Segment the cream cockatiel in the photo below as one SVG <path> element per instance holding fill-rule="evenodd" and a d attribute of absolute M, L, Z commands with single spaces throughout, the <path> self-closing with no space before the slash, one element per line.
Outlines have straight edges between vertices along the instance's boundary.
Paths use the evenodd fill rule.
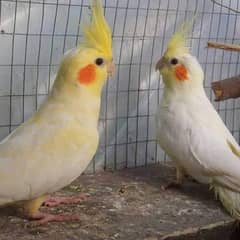
<path fill-rule="evenodd" d="M 25 216 L 31 219 L 41 219 L 36 223 L 41 224 L 51 221 L 58 221 L 75 219 L 76 216 L 62 215 L 52 215 L 45 213 L 39 212 L 39 208 L 46 200 L 48 205 L 52 206 L 56 203 L 63 203 L 69 201 L 65 198 L 51 199 L 46 199 L 45 196 L 58 190 L 69 184 L 81 174 L 86 168 L 92 159 L 97 150 L 99 138 L 98 131 L 98 121 L 102 88 L 109 74 L 113 73 L 114 67 L 112 60 L 112 42 L 110 29 L 104 17 L 101 2 L 100 0 L 93 0 L 92 13 L 92 19 L 83 27 L 84 39 L 78 48 L 72 50 L 65 55 L 61 63 L 52 89 L 47 99 L 36 113 L 26 122 L 19 127 L 0 143 L 0 205 L 13 204 L 22 204 Z M 69 199 L 72 203 L 83 200 L 86 197 L 82 194 L 76 198 L 73 197 Z"/>
<path fill-rule="evenodd" d="M 177 166 L 177 182 L 181 183 L 184 172 L 188 174 L 201 183 L 207 183 L 211 185 L 226 209 L 236 218 L 240 219 L 240 147 L 219 116 L 207 97 L 203 86 L 204 74 L 202 69 L 196 58 L 190 54 L 186 41 L 186 35 L 190 24 L 185 23 L 180 30 L 173 35 L 169 42 L 163 57 L 157 63 L 156 68 L 162 74 L 164 85 L 164 90 L 163 94 L 157 115 L 157 141 L 162 148 L 170 156 Z"/>

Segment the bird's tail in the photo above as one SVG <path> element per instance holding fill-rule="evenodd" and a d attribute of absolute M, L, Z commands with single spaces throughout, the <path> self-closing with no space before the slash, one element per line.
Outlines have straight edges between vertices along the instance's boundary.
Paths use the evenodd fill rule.
<path fill-rule="evenodd" d="M 213 187 L 216 195 L 228 212 L 235 218 L 239 220 L 240 220 L 240 193 L 226 188 L 221 186 L 218 186 L 214 185 Z"/>

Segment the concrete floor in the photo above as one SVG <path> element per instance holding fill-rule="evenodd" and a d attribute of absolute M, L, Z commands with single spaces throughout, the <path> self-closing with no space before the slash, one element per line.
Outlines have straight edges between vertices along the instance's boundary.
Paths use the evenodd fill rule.
<path fill-rule="evenodd" d="M 82 219 L 78 222 L 66 223 L 52 223 L 48 225 L 39 227 L 32 227 L 28 225 L 26 221 L 18 217 L 9 209 L 0 209 L 0 239 L 7 240 L 13 239 L 22 240 L 41 240 L 45 239 L 58 240 L 116 240 L 120 239 L 129 240 L 152 240 L 163 239 L 167 240 L 182 239 L 207 240 L 222 239 L 226 240 L 230 239 L 231 232 L 233 228 L 233 221 L 224 211 L 218 201 L 214 200 L 214 195 L 207 187 L 191 181 L 187 181 L 181 189 L 172 189 L 165 192 L 161 190 L 160 186 L 174 179 L 174 169 L 168 166 L 157 165 L 144 168 L 140 168 L 115 172 L 105 172 L 93 175 L 83 175 L 72 184 L 57 194 L 70 195 L 75 194 L 80 191 L 91 193 L 89 200 L 79 205 L 71 206 L 62 206 L 58 208 L 47 209 L 43 207 L 42 211 L 61 212 L 61 211 L 68 212 L 79 213 Z"/>

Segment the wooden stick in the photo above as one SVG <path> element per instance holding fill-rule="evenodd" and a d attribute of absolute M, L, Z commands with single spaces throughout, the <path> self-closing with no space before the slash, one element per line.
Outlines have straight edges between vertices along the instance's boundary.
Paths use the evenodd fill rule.
<path fill-rule="evenodd" d="M 221 101 L 232 98 L 236 98 L 240 97 L 240 75 L 238 76 L 237 76 L 219 81 L 213 82 L 212 84 L 212 88 L 214 92 L 216 99 L 215 97 L 215 101 Z"/>
<path fill-rule="evenodd" d="M 215 42 L 208 42 L 207 45 L 208 48 L 214 48 L 221 49 L 229 51 L 240 51 L 240 45 L 232 44 L 219 43 Z"/>

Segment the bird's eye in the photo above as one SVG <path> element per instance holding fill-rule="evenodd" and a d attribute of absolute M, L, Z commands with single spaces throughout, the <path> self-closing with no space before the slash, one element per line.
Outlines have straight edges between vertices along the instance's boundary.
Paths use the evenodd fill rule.
<path fill-rule="evenodd" d="M 104 63 L 104 59 L 102 58 L 98 58 L 95 60 L 95 64 L 99 66 L 103 65 Z"/>
<path fill-rule="evenodd" d="M 177 58 L 173 58 L 172 60 L 171 58 L 171 64 L 174 65 L 178 64 L 178 59 Z"/>

